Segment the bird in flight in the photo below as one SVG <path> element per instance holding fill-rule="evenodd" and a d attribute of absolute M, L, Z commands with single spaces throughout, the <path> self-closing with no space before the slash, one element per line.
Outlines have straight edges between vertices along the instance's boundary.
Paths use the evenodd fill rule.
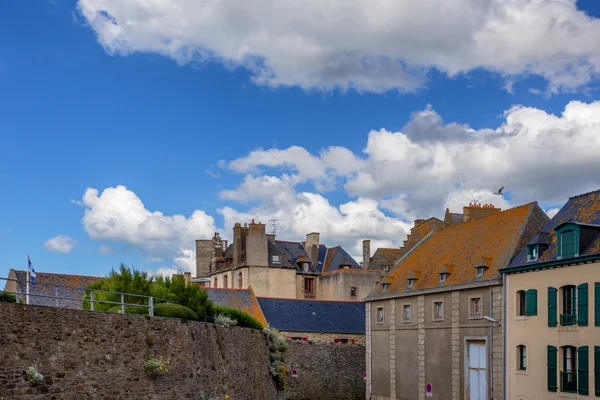
<path fill-rule="evenodd" d="M 502 192 L 504 188 L 504 186 L 500 188 L 497 192 L 493 193 L 495 195 L 502 195 Z"/>

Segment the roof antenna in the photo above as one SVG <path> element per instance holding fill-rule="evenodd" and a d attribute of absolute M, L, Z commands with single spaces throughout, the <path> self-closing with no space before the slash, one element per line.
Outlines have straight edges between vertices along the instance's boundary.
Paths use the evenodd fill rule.
<path fill-rule="evenodd" d="M 272 225 L 272 234 L 275 235 L 276 235 L 277 227 L 277 223 L 278 221 L 282 221 L 282 219 L 270 219 L 269 221 Z"/>

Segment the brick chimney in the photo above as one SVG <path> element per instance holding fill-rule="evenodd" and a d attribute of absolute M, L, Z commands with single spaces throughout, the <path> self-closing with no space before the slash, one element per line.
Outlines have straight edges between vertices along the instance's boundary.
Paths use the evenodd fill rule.
<path fill-rule="evenodd" d="M 363 268 L 365 269 L 369 269 L 370 267 L 371 252 L 370 247 L 370 240 L 363 240 Z"/>
<path fill-rule="evenodd" d="M 473 220 L 481 219 L 499 212 L 502 210 L 499 208 L 495 208 L 492 204 L 470 203 L 469 206 L 463 207 L 464 221 L 465 222 Z"/>
<path fill-rule="evenodd" d="M 317 265 L 319 260 L 318 261 L 319 256 L 320 234 L 317 232 L 313 232 L 306 235 L 305 248 L 311 261 L 313 265 Z"/>

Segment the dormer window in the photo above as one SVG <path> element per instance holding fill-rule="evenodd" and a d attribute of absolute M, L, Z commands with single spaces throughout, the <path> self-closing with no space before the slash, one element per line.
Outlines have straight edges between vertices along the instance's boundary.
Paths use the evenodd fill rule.
<path fill-rule="evenodd" d="M 579 243 L 580 229 L 578 225 L 573 223 L 566 223 L 556 228 L 557 244 L 557 259 L 571 258 L 579 256 Z"/>
<path fill-rule="evenodd" d="M 443 272 L 438 275 L 440 275 L 440 279 L 439 283 L 444 283 L 446 280 L 449 274 L 450 273 L 444 272 Z"/>
<path fill-rule="evenodd" d="M 279 255 L 273 255 L 272 258 L 272 262 L 276 264 L 280 263 L 280 260 Z"/>
<path fill-rule="evenodd" d="M 309 263 L 307 262 L 303 262 L 302 265 L 302 271 L 305 272 L 309 272 Z"/>
<path fill-rule="evenodd" d="M 483 257 L 477 265 L 475 266 L 476 270 L 476 278 L 479 278 L 483 276 L 485 272 L 492 264 L 492 258 L 488 257 Z"/>
<path fill-rule="evenodd" d="M 408 281 L 408 289 L 412 289 L 413 286 L 417 279 L 415 278 L 409 278 Z"/>
<path fill-rule="evenodd" d="M 477 267 L 476 268 L 476 276 L 477 278 L 482 277 L 485 272 L 485 270 L 489 267 L 483 266 L 479 266 Z"/>
<path fill-rule="evenodd" d="M 527 261 L 529 262 L 533 261 L 537 261 L 539 256 L 539 246 L 536 244 L 532 245 L 530 245 L 528 246 L 527 257 Z"/>
<path fill-rule="evenodd" d="M 389 285 L 390 284 L 384 283 L 382 283 L 382 292 L 385 292 L 387 289 Z"/>

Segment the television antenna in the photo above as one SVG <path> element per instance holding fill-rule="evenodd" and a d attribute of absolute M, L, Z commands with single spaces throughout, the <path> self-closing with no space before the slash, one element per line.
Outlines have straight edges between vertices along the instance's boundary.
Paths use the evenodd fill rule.
<path fill-rule="evenodd" d="M 270 219 L 269 222 L 271 223 L 272 227 L 272 234 L 276 235 L 277 227 L 277 223 L 280 221 L 282 221 L 282 219 Z"/>

